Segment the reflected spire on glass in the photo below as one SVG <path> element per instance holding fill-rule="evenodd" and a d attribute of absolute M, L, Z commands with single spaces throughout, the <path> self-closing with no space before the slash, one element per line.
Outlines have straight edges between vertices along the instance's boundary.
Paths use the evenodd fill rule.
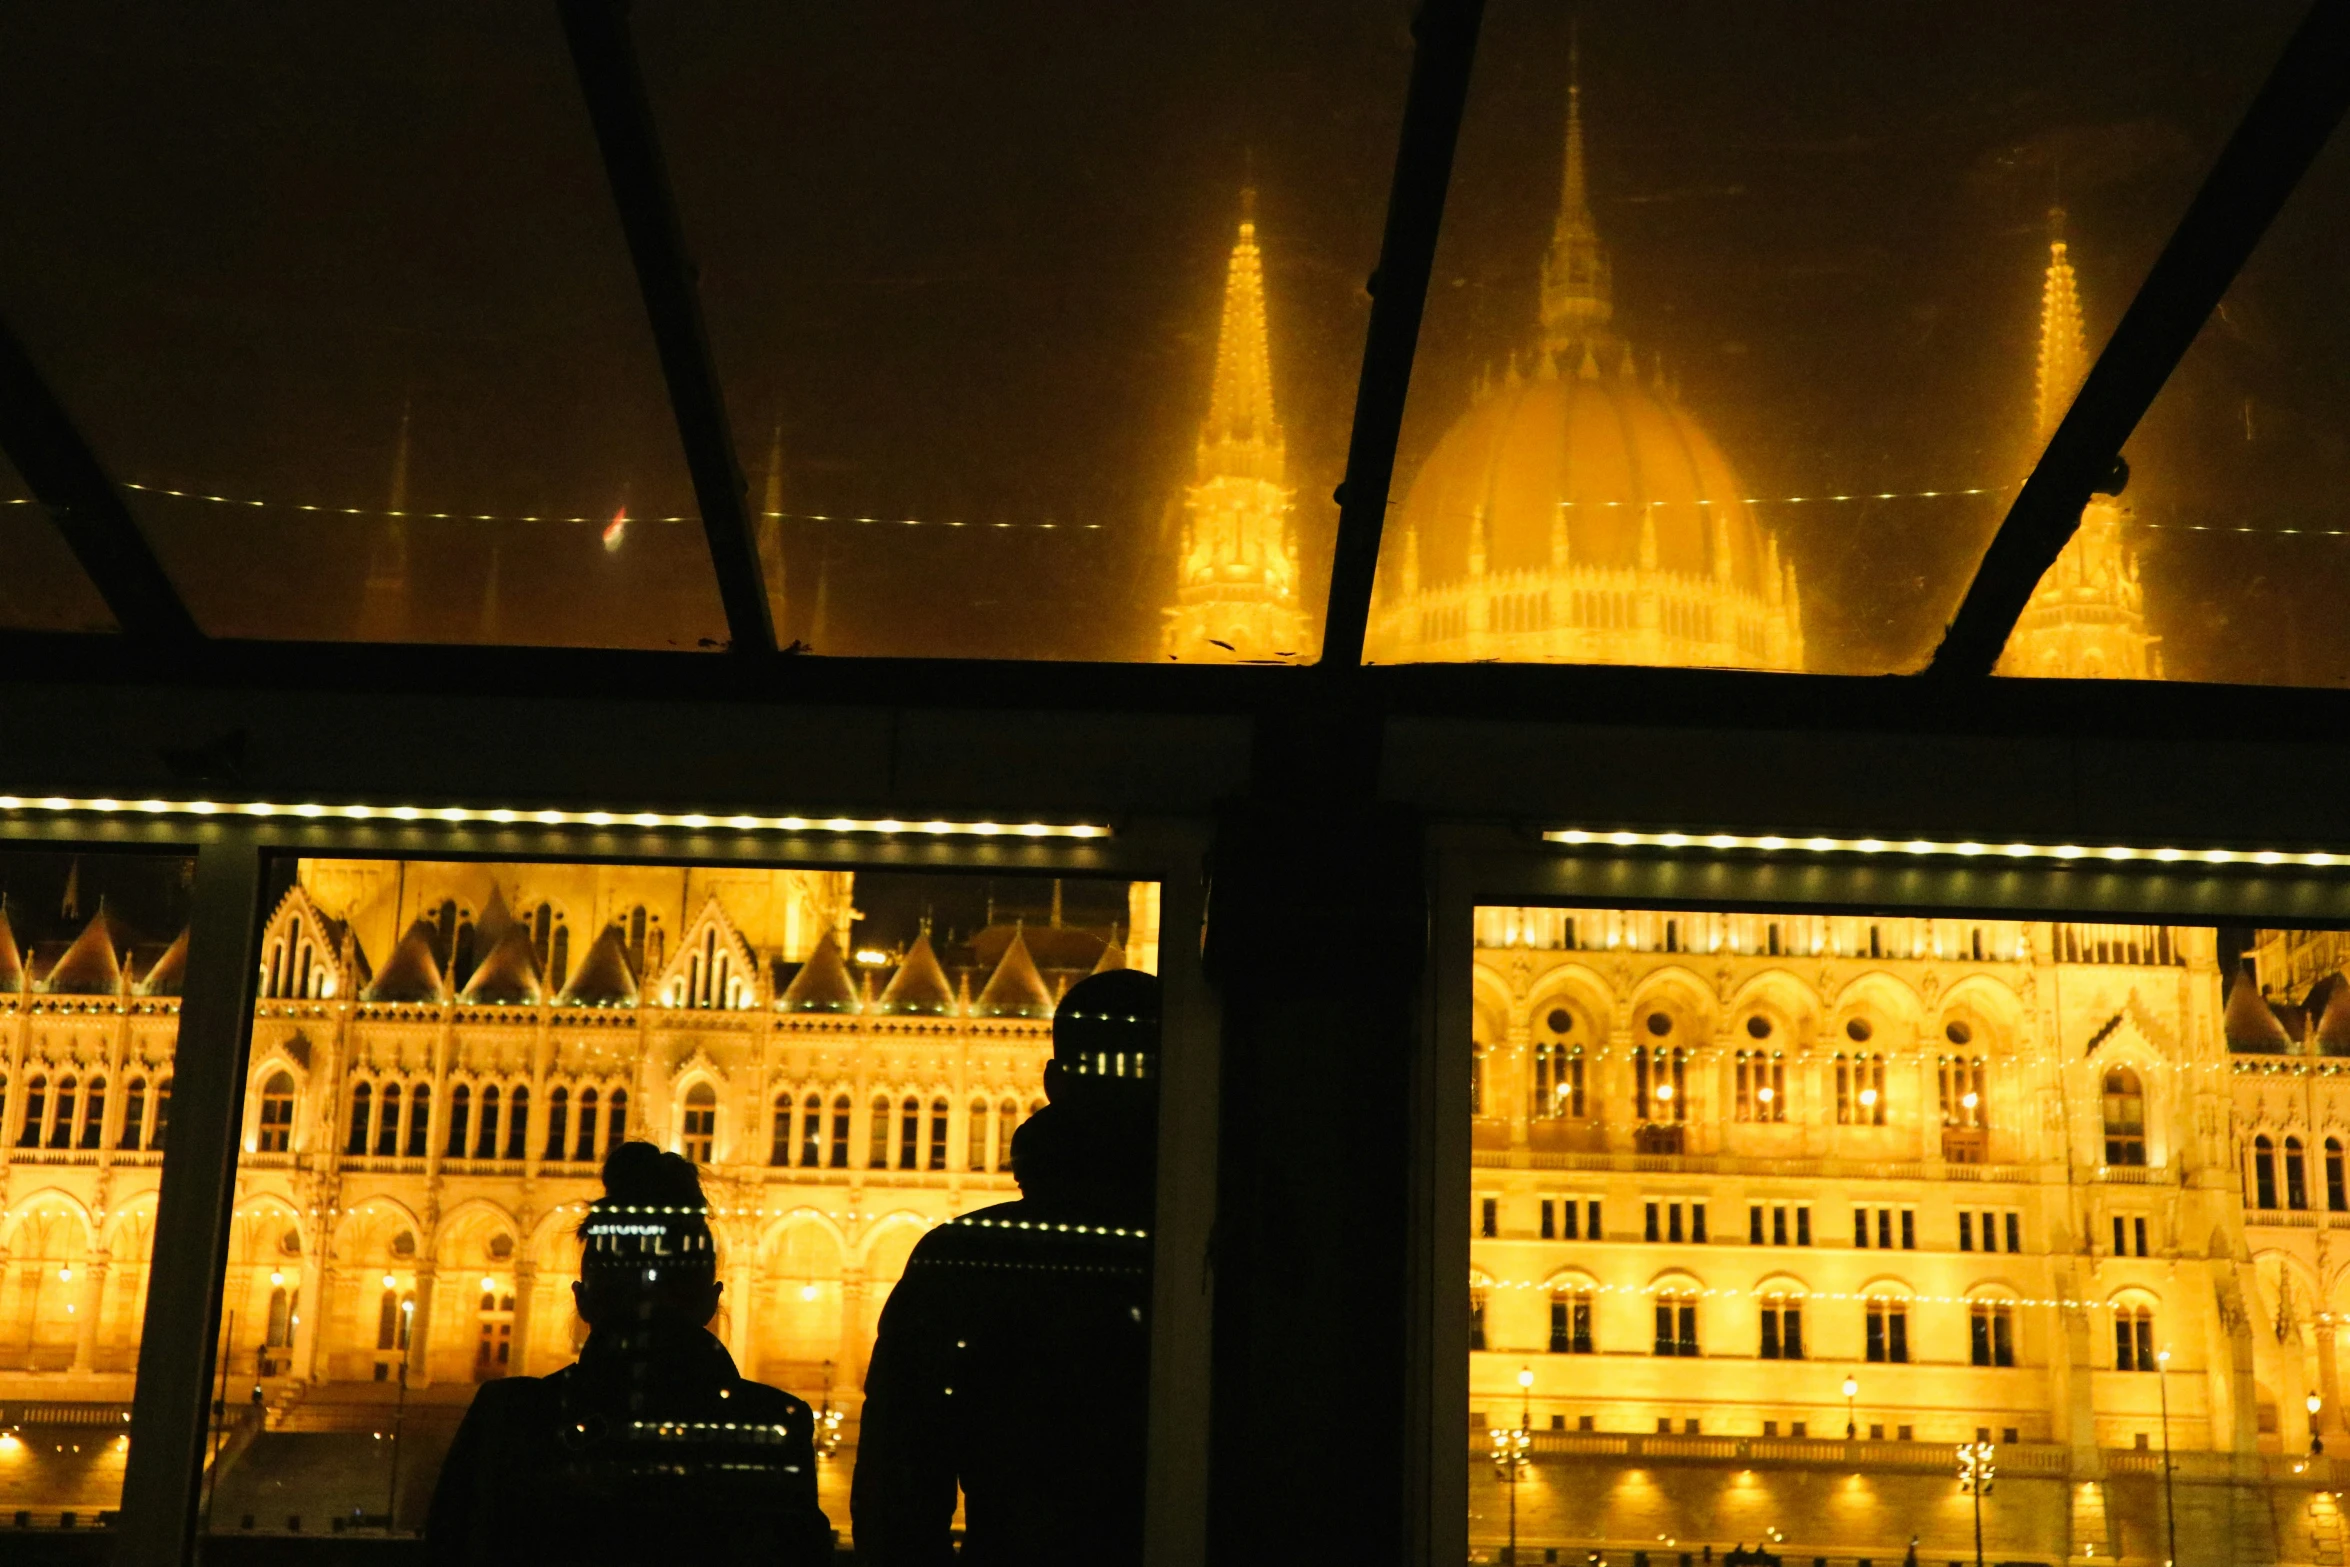
<path fill-rule="evenodd" d="M 409 548 L 406 516 L 411 446 L 412 404 L 404 399 L 401 414 L 386 508 L 387 514 L 370 553 L 368 572 L 363 584 L 357 638 L 363 642 L 388 642 L 404 640 L 408 634 Z"/>
<path fill-rule="evenodd" d="M 1303 651 L 1305 630 L 1297 602 L 1298 552 L 1288 522 L 1294 492 L 1287 486 L 1284 436 L 1275 419 L 1263 269 L 1251 189 L 1243 192 L 1243 214 L 1229 262 L 1210 409 L 1198 443 L 1195 482 L 1185 494 L 1186 519 L 1178 562 L 1177 596 L 1162 638 L 1166 657 L 1188 662 L 1227 662 L 1286 658 Z"/>
<path fill-rule="evenodd" d="M 786 580 L 782 538 L 783 470 L 782 419 L 774 422 L 767 464 L 762 509 L 757 528 L 758 552 L 771 623 L 780 633 L 785 623 Z"/>
<path fill-rule="evenodd" d="M 1595 339 L 1603 339 L 1612 316 L 1612 283 L 1610 263 L 1589 205 L 1581 106 L 1578 38 L 1571 46 L 1569 100 L 1560 206 L 1542 273 L 1543 354 L 1548 359 L 1581 345 L 1585 359 L 1593 355 Z M 1572 360 L 1559 368 L 1564 372 L 1577 368 Z"/>
<path fill-rule="evenodd" d="M 2041 677 L 2150 679 L 2163 677 L 2155 638 L 2147 633 L 2138 559 L 2122 538 L 2130 513 L 2115 496 L 2096 495 L 2084 509 L 2078 528 L 2033 593 L 1999 662 L 1998 673 Z M 2063 234 L 2064 213 L 2060 207 L 2051 213 L 2050 255 L 2044 278 L 2037 387 L 2036 434 L 2043 446 L 2069 408 L 2088 369 L 2078 283 Z"/>

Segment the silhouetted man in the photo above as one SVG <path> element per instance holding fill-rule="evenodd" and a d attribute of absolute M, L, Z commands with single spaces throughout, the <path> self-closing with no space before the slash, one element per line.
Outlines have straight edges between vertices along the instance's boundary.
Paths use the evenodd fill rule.
<path fill-rule="evenodd" d="M 592 1204 L 580 1231 L 585 1246 L 575 1300 L 590 1333 L 577 1363 L 547 1378 L 512 1377 L 486 1384 L 476 1393 L 442 1471 L 427 1521 L 428 1554 L 440 1564 L 619 1564 L 692 1562 L 789 1567 L 832 1559 L 832 1528 L 817 1504 L 812 1413 L 802 1399 L 741 1377 L 724 1347 L 707 1331 L 722 1290 L 699 1177 L 688 1161 L 638 1141 L 616 1147 L 604 1165 L 605 1197 Z"/>
<path fill-rule="evenodd" d="M 1148 1389 L 1150 1230 L 1153 1220 L 1159 1005 L 1156 977 L 1123 969 L 1091 977 L 1069 990 L 1054 1014 L 1053 1057 L 1044 1074 L 1049 1105 L 1017 1130 L 1011 1154 L 1021 1200 L 978 1210 L 934 1229 L 917 1244 L 883 1311 L 866 1387 L 851 1500 L 858 1561 L 893 1567 L 931 1567 L 954 1560 L 950 1531 L 959 1486 L 966 1511 L 962 1564 L 1115 1567 L 1141 1560 Z"/>

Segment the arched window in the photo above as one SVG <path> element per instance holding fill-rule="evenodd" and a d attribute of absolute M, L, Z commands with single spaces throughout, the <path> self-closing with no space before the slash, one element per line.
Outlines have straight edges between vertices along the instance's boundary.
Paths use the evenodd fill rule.
<path fill-rule="evenodd" d="M 351 1092 L 350 1109 L 345 1151 L 347 1156 L 361 1156 L 366 1154 L 369 1146 L 373 1093 L 372 1084 L 362 1080 L 354 1086 Z"/>
<path fill-rule="evenodd" d="M 274 1287 L 270 1295 L 265 1336 L 265 1348 L 282 1348 L 291 1346 L 293 1309 L 291 1296 L 285 1287 Z"/>
<path fill-rule="evenodd" d="M 2255 1138 L 2253 1152 L 2255 1188 L 2255 1207 L 2265 1210 L 2274 1210 L 2277 1205 L 2277 1187 L 2273 1141 L 2267 1136 L 2262 1135 Z"/>
<path fill-rule="evenodd" d="M 787 1166 L 790 1162 L 793 1137 L 795 1095 L 787 1089 L 778 1093 L 773 1102 L 770 1157 L 770 1165 L 774 1167 Z"/>
<path fill-rule="evenodd" d="M 1645 1050 L 1635 1047 L 1633 1053 L 1636 1119 L 1645 1123 L 1684 1123 L 1687 1118 L 1686 1073 L 1687 1053 L 1678 1047 Z M 1660 1013 L 1651 1015 L 1651 1032 L 1657 1019 L 1665 1017 Z"/>
<path fill-rule="evenodd" d="M 900 1114 L 900 1134 L 898 1168 L 902 1170 L 917 1168 L 920 1125 L 920 1102 L 914 1096 L 907 1096 L 902 1102 Z"/>
<path fill-rule="evenodd" d="M 499 1119 L 501 1092 L 499 1086 L 492 1084 L 483 1086 L 480 1097 L 479 1126 L 474 1148 L 474 1157 L 485 1160 L 496 1158 L 499 1148 Z"/>
<path fill-rule="evenodd" d="M 1786 1116 L 1784 1054 L 1775 1051 L 1743 1050 L 1735 1054 L 1735 1116 L 1737 1120 L 1764 1123 L 1785 1122 Z"/>
<path fill-rule="evenodd" d="M 57 1085 L 55 1112 L 52 1117 L 47 1146 L 54 1149 L 63 1149 L 71 1146 L 78 1079 L 70 1075 L 60 1079 Z"/>
<path fill-rule="evenodd" d="M 1837 1122 L 1841 1125 L 1885 1125 L 1887 1117 L 1884 1058 L 1880 1055 L 1857 1053 L 1849 1055 L 1839 1053 L 1835 1058 Z M 1856 1019 L 1846 1027 L 1849 1035 L 1856 1027 L 1862 1031 L 1854 1038 L 1866 1038 L 1870 1032 L 1865 1024 Z"/>
<path fill-rule="evenodd" d="M 166 1144 L 172 1088 L 172 1078 L 164 1075 L 156 1084 L 154 1100 L 153 1128 L 149 1146 L 152 1150 L 162 1150 Z"/>
<path fill-rule="evenodd" d="M 930 1141 L 926 1168 L 933 1171 L 944 1171 L 947 1167 L 950 1115 L 949 1102 L 943 1096 L 934 1099 L 931 1109 Z"/>
<path fill-rule="evenodd" d="M 394 1157 L 399 1151 L 401 1085 L 394 1083 L 382 1085 L 379 1091 L 376 1124 L 375 1152 L 378 1157 Z"/>
<path fill-rule="evenodd" d="M 25 1112 L 18 1139 L 18 1146 L 30 1148 L 39 1147 L 43 1133 L 48 1095 L 48 1084 L 45 1075 L 35 1074 L 27 1082 Z"/>
<path fill-rule="evenodd" d="M 1563 1006 L 1553 1006 L 1536 1019 L 1532 1114 L 1537 1118 L 1580 1118 L 1586 1115 L 1584 1051 L 1579 1041 L 1575 1013 Z"/>
<path fill-rule="evenodd" d="M 2110 1166 L 2143 1166 L 2146 1162 L 2144 1097 L 2142 1084 L 2135 1070 L 2118 1066 L 2106 1073 L 2103 1085 L 2103 1120 L 2105 1135 L 2105 1163 Z"/>
<path fill-rule="evenodd" d="M 450 1093 L 450 1113 L 445 1157 L 464 1158 L 467 1152 L 471 1118 L 472 1098 L 470 1086 L 462 1083 L 453 1086 Z"/>
<path fill-rule="evenodd" d="M 1486 1323 L 1487 1291 L 1482 1285 L 1473 1283 L 1470 1292 L 1470 1347 L 1472 1351 L 1482 1351 L 1487 1348 Z"/>
<path fill-rule="evenodd" d="M 987 1165 L 988 1103 L 983 1099 L 976 1099 L 971 1103 L 967 1127 L 967 1168 L 972 1171 L 986 1171 Z"/>
<path fill-rule="evenodd" d="M 263 1152 L 288 1152 L 291 1147 L 295 1105 L 295 1083 L 289 1073 L 279 1069 L 263 1083 L 259 1107 L 257 1148 Z"/>
<path fill-rule="evenodd" d="M 823 1102 L 821 1096 L 810 1092 L 803 1101 L 800 1154 L 800 1166 L 808 1168 L 818 1167 L 823 1162 Z"/>
<path fill-rule="evenodd" d="M 579 1162 L 590 1162 L 596 1158 L 599 1102 L 598 1091 L 593 1087 L 582 1088 L 576 1098 L 576 1118 L 577 1130 L 573 1158 Z"/>
<path fill-rule="evenodd" d="M 1759 1358 L 1797 1360 L 1804 1358 L 1802 1310 L 1800 1300 L 1773 1294 L 1765 1299 L 1760 1310 Z"/>
<path fill-rule="evenodd" d="M 644 906 L 638 905 L 631 910 L 628 923 L 628 942 L 635 969 L 640 974 L 645 973 L 646 933 L 647 912 Z"/>
<path fill-rule="evenodd" d="M 2115 1312 L 2116 1370 L 2154 1372 L 2159 1369 L 2154 1342 L 2154 1324 L 2151 1310 L 2142 1306 L 2125 1306 Z"/>
<path fill-rule="evenodd" d="M 716 1116 L 716 1095 L 708 1081 L 697 1081 L 685 1095 L 680 1152 L 690 1161 L 699 1164 L 710 1163 L 714 1156 Z"/>
<path fill-rule="evenodd" d="M 1908 1301 L 1896 1298 L 1873 1297 L 1866 1301 L 1864 1313 L 1866 1360 L 1873 1363 L 1907 1363 L 1910 1359 L 1908 1325 Z"/>
<path fill-rule="evenodd" d="M 2350 1193 L 2346 1193 L 2343 1149 L 2339 1139 L 2329 1136 L 2324 1143 L 2324 1172 L 2327 1210 L 2337 1212 L 2350 1211 Z"/>
<path fill-rule="evenodd" d="M 570 937 L 569 926 L 564 923 L 557 923 L 551 941 L 551 956 L 547 972 L 549 989 L 559 991 L 565 983 L 568 975 Z"/>
<path fill-rule="evenodd" d="M 140 1148 L 145 1126 L 148 1091 L 147 1081 L 142 1077 L 134 1077 L 128 1087 L 121 1133 L 118 1139 L 118 1148 L 122 1150 L 136 1150 Z"/>
<path fill-rule="evenodd" d="M 1654 1355 L 1669 1357 L 1678 1356 L 1693 1357 L 1699 1353 L 1697 1333 L 1697 1305 L 1694 1297 L 1678 1294 L 1659 1294 L 1654 1302 Z"/>
<path fill-rule="evenodd" d="M 105 1107 L 107 1085 L 103 1076 L 90 1080 L 84 1092 L 81 1119 L 82 1126 L 79 1146 L 84 1149 L 95 1150 L 101 1146 L 104 1131 Z"/>
<path fill-rule="evenodd" d="M 1979 1056 L 1946 1056 L 1938 1058 L 1942 1126 L 1954 1128 L 1977 1128 L 1986 1125 L 1984 1095 L 1984 1060 Z"/>
<path fill-rule="evenodd" d="M 869 1168 L 886 1169 L 888 1164 L 891 1106 L 887 1096 L 877 1096 L 872 1102 L 869 1121 Z"/>
<path fill-rule="evenodd" d="M 1553 1288 L 1550 1297 L 1550 1353 L 1593 1354 L 1592 1318 L 1593 1296 L 1587 1288 Z"/>
<path fill-rule="evenodd" d="M 518 1085 L 511 1092 L 507 1114 L 507 1135 L 504 1157 L 510 1161 L 526 1160 L 528 1147 L 530 1092 L 528 1087 Z"/>
<path fill-rule="evenodd" d="M 1009 1172 L 1012 1167 L 1011 1163 L 1013 1136 L 1017 1126 L 1019 1112 L 1017 1102 L 1007 1097 L 998 1107 L 996 1127 L 996 1152 L 995 1169 L 1000 1172 Z"/>
<path fill-rule="evenodd" d="M 551 1090 L 548 1106 L 546 1138 L 543 1147 L 542 1158 L 549 1161 L 560 1161 L 564 1159 L 569 1145 L 569 1090 L 563 1086 Z"/>
<path fill-rule="evenodd" d="M 852 1103 L 848 1095 L 844 1093 L 834 1098 L 829 1163 L 830 1168 L 843 1169 L 848 1168 L 851 1137 Z"/>
<path fill-rule="evenodd" d="M 2306 1210 L 2308 1206 L 2308 1194 L 2303 1145 L 2298 1137 L 2288 1137 L 2285 1142 L 2284 1163 L 2286 1206 L 2292 1210 Z"/>
<path fill-rule="evenodd" d="M 607 1152 L 626 1139 L 628 1111 L 628 1092 L 624 1089 L 613 1089 L 607 1098 L 605 1119 L 606 1125 L 604 1145 Z"/>
<path fill-rule="evenodd" d="M 429 1084 L 420 1083 L 411 1086 L 409 1093 L 407 1155 L 411 1158 L 425 1158 L 429 1148 L 431 1112 L 431 1089 Z"/>
<path fill-rule="evenodd" d="M 2011 1367 L 2015 1365 L 2015 1325 L 2013 1304 L 2005 1301 L 1977 1301 L 1970 1306 L 1970 1360 L 1973 1365 L 1984 1367 Z"/>

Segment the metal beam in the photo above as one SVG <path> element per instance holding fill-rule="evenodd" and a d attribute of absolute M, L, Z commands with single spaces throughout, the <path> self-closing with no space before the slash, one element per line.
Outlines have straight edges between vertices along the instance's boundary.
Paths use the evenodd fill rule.
<path fill-rule="evenodd" d="M 251 833 L 224 833 L 198 850 L 191 914 L 189 961 L 175 1044 L 171 1127 L 160 1180 L 146 1312 L 139 1347 L 131 1435 L 114 1560 L 123 1567 L 154 1567 L 192 1561 L 235 1174 L 261 890 L 262 856 Z"/>
<path fill-rule="evenodd" d="M 1416 45 L 1380 257 L 1370 284 L 1373 302 L 1358 390 L 1346 473 L 1339 491 L 1340 516 L 1319 663 L 1325 668 L 1353 668 L 1361 658 L 1400 430 L 1452 165 L 1484 8 L 1482 0 L 1425 0 L 1413 25 Z"/>
<path fill-rule="evenodd" d="M 636 269 L 696 496 L 734 652 L 773 653 L 776 643 L 740 466 L 700 308 L 695 269 L 686 248 L 648 96 L 628 25 L 626 0 L 563 0 L 559 10 Z"/>
<path fill-rule="evenodd" d="M 2035 588 L 2071 536 L 2091 495 L 2111 487 L 2121 449 L 2350 105 L 2350 6 L 2319 0 L 2296 31 L 2092 370 L 2000 527 L 1926 672 L 1937 675 L 1989 675 Z"/>
<path fill-rule="evenodd" d="M 191 643 L 203 635 L 124 503 L 121 494 L 15 335 L 0 323 L 0 448 L 5 448 L 36 500 L 43 506 L 124 634 L 149 642 Z"/>

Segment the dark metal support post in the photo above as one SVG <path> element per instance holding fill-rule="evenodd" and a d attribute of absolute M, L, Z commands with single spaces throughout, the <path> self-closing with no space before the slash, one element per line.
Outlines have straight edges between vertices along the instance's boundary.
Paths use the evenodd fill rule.
<path fill-rule="evenodd" d="M 626 0 L 563 0 L 561 12 L 576 69 L 630 247 L 696 495 L 734 651 L 773 652 L 777 643 L 749 516 L 746 490 L 699 304 L 695 269 L 687 253 L 657 130 L 628 25 Z"/>
<path fill-rule="evenodd" d="M 0 441 L 34 496 L 45 509 L 124 633 L 145 640 L 184 643 L 199 641 L 202 634 L 130 513 L 119 491 L 19 340 L 0 324 Z"/>
<path fill-rule="evenodd" d="M 172 1110 L 156 1217 L 147 1306 L 139 1349 L 131 1435 L 114 1560 L 121 1567 L 172 1567 L 191 1559 L 205 1446 L 237 1147 L 261 891 L 262 855 L 249 834 L 226 834 L 202 846 L 197 859 L 188 968 L 174 1056 Z"/>
<path fill-rule="evenodd" d="M 1483 0 L 1425 0 L 1413 26 L 1416 45 L 1379 261 L 1370 286 L 1373 297 L 1345 476 L 1338 493 L 1340 517 L 1319 663 L 1330 668 L 1350 668 L 1360 663 L 1404 408 L 1483 10 Z"/>
<path fill-rule="evenodd" d="M 1996 535 L 1927 670 L 1928 674 L 1989 675 L 2038 583 L 2072 535 L 2092 494 L 2115 488 L 2120 450 L 2350 105 L 2350 6 L 2319 0 L 2291 40 L 2093 368 Z"/>

